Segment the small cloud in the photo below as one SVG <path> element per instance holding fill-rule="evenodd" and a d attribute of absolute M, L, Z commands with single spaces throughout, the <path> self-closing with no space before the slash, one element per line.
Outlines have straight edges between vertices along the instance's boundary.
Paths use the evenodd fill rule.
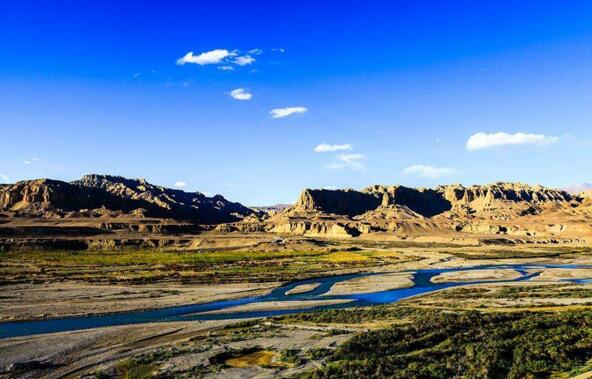
<path fill-rule="evenodd" d="M 255 48 L 257 49 L 252 49 L 247 52 L 249 54 L 255 55 L 259 55 L 263 53 L 263 50 L 261 49 L 259 49 Z"/>
<path fill-rule="evenodd" d="M 7 184 L 7 183 L 11 183 L 11 182 L 10 178 L 6 175 L 2 174 L 0 174 L 0 183 Z"/>
<path fill-rule="evenodd" d="M 136 78 L 140 77 L 141 74 L 139 73 L 135 73 L 134 72 L 133 77 Z"/>
<path fill-rule="evenodd" d="M 350 154 L 342 153 L 337 156 L 333 162 L 324 166 L 325 168 L 333 170 L 338 170 L 346 168 L 350 168 L 356 170 L 364 170 L 365 168 L 364 162 L 366 159 L 365 155 L 361 154 Z"/>
<path fill-rule="evenodd" d="M 285 49 L 283 48 L 275 48 L 270 50 L 273 52 L 285 53 Z"/>
<path fill-rule="evenodd" d="M 441 138 L 436 138 L 436 139 L 430 142 L 429 144 L 430 146 L 434 146 L 439 144 L 444 140 Z"/>
<path fill-rule="evenodd" d="M 413 165 L 404 169 L 402 172 L 403 175 L 414 175 L 419 178 L 426 178 L 437 179 L 444 176 L 455 174 L 457 171 L 456 169 L 449 167 L 436 167 L 429 165 Z"/>
<path fill-rule="evenodd" d="M 237 100 L 250 100 L 253 96 L 253 95 L 243 88 L 238 88 L 231 91 L 230 91 L 229 95 L 233 98 Z"/>
<path fill-rule="evenodd" d="M 233 67 L 229 65 L 225 65 L 223 66 L 219 66 L 218 69 L 222 71 L 234 71 L 234 67 Z"/>
<path fill-rule="evenodd" d="M 287 107 L 283 108 L 277 108 L 270 111 L 272 118 L 277 119 L 286 117 L 291 115 L 304 113 L 308 111 L 309 110 L 305 107 Z"/>
<path fill-rule="evenodd" d="M 22 160 L 25 165 L 31 165 L 35 162 L 39 160 L 39 158 L 35 157 L 33 158 Z"/>
<path fill-rule="evenodd" d="M 335 186 L 323 186 L 322 189 L 327 190 L 337 190 L 337 187 Z"/>
<path fill-rule="evenodd" d="M 187 185 L 185 181 L 177 181 L 176 183 L 175 181 L 174 187 L 179 188 L 183 188 L 187 186 L 185 185 Z"/>
<path fill-rule="evenodd" d="M 314 151 L 318 153 L 339 151 L 352 150 L 352 145 L 348 144 L 341 144 L 331 145 L 323 143 L 315 147 Z"/>
<path fill-rule="evenodd" d="M 194 55 L 191 51 L 181 58 L 176 61 L 177 65 L 183 65 L 187 63 L 191 63 L 201 65 L 214 64 L 218 64 L 222 62 L 227 58 L 236 55 L 236 53 L 229 51 L 225 49 L 215 49 L 215 50 L 204 52 L 198 55 Z"/>
<path fill-rule="evenodd" d="M 551 136 L 547 136 L 540 134 L 531 134 L 519 132 L 518 133 L 510 134 L 502 132 L 488 134 L 480 132 L 469 137 L 466 144 L 466 149 L 469 151 L 474 151 L 504 146 L 533 145 L 546 146 L 557 142 L 559 138 Z"/>
<path fill-rule="evenodd" d="M 225 185 L 227 186 L 225 187 L 230 188 L 237 188 L 237 185 L 234 183 L 229 183 Z"/>
<path fill-rule="evenodd" d="M 243 56 L 239 56 L 232 62 L 235 63 L 237 65 L 241 66 L 248 65 L 256 61 L 256 59 L 249 55 L 245 55 Z"/>

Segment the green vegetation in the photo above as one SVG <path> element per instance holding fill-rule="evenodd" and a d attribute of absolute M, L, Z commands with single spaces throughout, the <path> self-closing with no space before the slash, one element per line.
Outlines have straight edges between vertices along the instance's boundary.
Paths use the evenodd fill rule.
<path fill-rule="evenodd" d="M 443 251 L 444 253 L 453 255 L 453 256 L 469 260 L 507 259 L 536 258 L 548 258 L 565 257 L 582 254 L 592 254 L 592 249 L 589 247 L 576 247 L 555 246 L 551 247 L 544 247 L 539 248 L 535 251 L 528 249 L 518 249 L 514 247 L 506 248 L 492 248 L 485 250 L 479 250 L 474 252 L 463 250 L 457 250 Z"/>
<path fill-rule="evenodd" d="M 326 271 L 376 266 L 403 261 L 403 256 L 395 253 L 381 253 L 370 251 L 360 251 L 345 253 L 353 259 L 335 259 L 335 252 L 326 250 L 300 251 L 251 252 L 241 251 L 187 251 L 137 250 L 128 249 L 117 251 L 12 251 L 0 252 L 0 274 L 3 284 L 53 280 L 75 280 L 99 282 L 125 282 L 139 284 L 164 280 L 188 283 L 212 283 L 245 281 L 245 278 L 258 281 L 286 281 L 326 275 Z"/>
<path fill-rule="evenodd" d="M 134 359 L 126 359 L 117 366 L 116 369 L 117 372 L 116 376 L 126 379 L 143 379 L 153 377 L 157 366 L 155 365 L 142 363 L 137 361 Z"/>
<path fill-rule="evenodd" d="M 434 378 L 447 378 L 459 376 L 475 378 L 544 378 L 573 371 L 590 364 L 592 357 L 592 312 L 587 311 L 554 313 L 484 313 L 472 312 L 438 313 L 430 311 L 423 314 L 416 311 L 412 316 L 413 322 L 358 334 L 341 346 L 327 358 L 328 363 L 321 369 L 302 375 L 311 378 L 350 377 Z"/>
<path fill-rule="evenodd" d="M 302 313 L 280 316 L 276 317 L 275 320 L 284 323 L 335 324 L 359 324 L 365 322 L 380 320 L 381 321 L 391 321 L 395 320 L 399 322 L 402 320 L 408 320 L 412 318 L 430 313 L 431 311 L 400 305 L 382 305 L 376 306 L 354 308 L 321 310 L 313 312 Z"/>

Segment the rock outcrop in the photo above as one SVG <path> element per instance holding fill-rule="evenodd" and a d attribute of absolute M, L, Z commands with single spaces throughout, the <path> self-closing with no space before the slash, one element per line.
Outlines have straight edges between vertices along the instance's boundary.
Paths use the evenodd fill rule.
<path fill-rule="evenodd" d="M 17 212 L 22 215 L 31 215 L 49 217 L 69 212 L 77 212 L 92 216 L 115 212 L 136 217 L 150 217 L 188 220 L 204 224 L 215 224 L 238 221 L 254 211 L 238 203 L 231 202 L 219 195 L 208 197 L 198 192 L 191 193 L 150 184 L 143 179 L 128 179 L 116 176 L 100 175 L 87 175 L 78 180 L 70 183 L 61 181 L 46 179 L 23 181 L 0 187 L 0 210 Z"/>
<path fill-rule="evenodd" d="M 582 234 L 592 234 L 589 219 L 592 215 L 584 197 L 570 194 L 565 191 L 516 183 L 499 182 L 491 185 L 476 185 L 467 187 L 460 185 L 439 186 L 433 189 L 398 186 L 370 186 L 360 191 L 352 190 L 304 190 L 294 206 L 270 216 L 265 222 L 267 231 L 305 235 L 325 235 L 331 237 L 354 236 L 378 232 L 390 233 L 401 237 L 443 233 L 500 234 L 531 237 L 570 234 L 577 238 Z"/>

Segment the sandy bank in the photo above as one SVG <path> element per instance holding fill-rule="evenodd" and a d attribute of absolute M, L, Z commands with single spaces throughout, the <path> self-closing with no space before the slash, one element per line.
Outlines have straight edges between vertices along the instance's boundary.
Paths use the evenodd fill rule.
<path fill-rule="evenodd" d="M 407 273 L 392 273 L 388 274 L 380 274 L 365 276 L 341 282 L 334 284 L 328 292 L 324 294 L 325 296 L 340 295 L 345 295 L 376 292 L 394 289 L 407 288 L 413 286 L 412 275 Z"/>
<path fill-rule="evenodd" d="M 314 290 L 319 287 L 321 283 L 311 283 L 307 284 L 299 285 L 285 292 L 285 295 L 292 295 L 305 293 L 310 292 Z"/>
<path fill-rule="evenodd" d="M 199 313 L 200 315 L 209 314 L 230 314 L 240 312 L 274 311 L 277 310 L 288 310 L 305 309 L 313 307 L 341 304 L 351 302 L 351 300 L 343 299 L 334 299 L 332 300 L 316 300 L 294 301 L 282 301 L 260 302 L 229 307 L 224 309 Z"/>
<path fill-rule="evenodd" d="M 498 269 L 496 270 L 476 270 L 453 272 L 443 273 L 431 279 L 432 282 L 437 283 L 457 282 L 468 281 L 504 280 L 512 280 L 521 277 L 520 273 L 514 270 L 506 269 Z"/>
<path fill-rule="evenodd" d="M 58 283 L 10 285 L 0 287 L 0 321 L 21 320 L 26 320 L 122 312 L 127 311 L 162 308 L 172 306 L 200 303 L 245 297 L 264 294 L 276 287 L 279 283 L 249 283 L 205 285 L 161 284 L 137 285 L 103 285 L 73 282 Z"/>

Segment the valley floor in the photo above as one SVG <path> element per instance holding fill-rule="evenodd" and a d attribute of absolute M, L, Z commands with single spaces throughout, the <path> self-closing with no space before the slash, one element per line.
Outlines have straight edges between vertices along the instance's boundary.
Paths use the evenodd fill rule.
<path fill-rule="evenodd" d="M 251 319 L 146 323 L 0 339 L 0 377 L 96 377 L 159 378 L 196 377 L 330 377 L 355 375 L 366 377 L 450 377 L 462 372 L 467 377 L 572 377 L 592 370 L 592 284 L 563 281 L 592 276 L 589 269 L 545 269 L 530 281 L 510 283 L 487 283 L 448 289 L 386 305 L 308 312 L 299 314 Z M 278 251 L 194 251 L 128 250 L 108 252 L 34 251 L 1 251 L 0 317 L 3 322 L 98 314 L 165 307 L 264 294 L 288 281 L 347 273 L 367 272 L 382 273 L 438 267 L 466 267 L 479 265 L 527 263 L 592 264 L 592 251 L 582 246 L 536 247 L 490 247 L 419 244 L 322 241 L 299 239 L 287 242 Z M 356 280 L 332 291 L 381 291 L 392 280 L 392 287 L 406 287 L 406 276 L 387 274 L 371 280 Z M 510 269 L 484 272 L 475 271 L 441 275 L 433 281 L 510 279 L 517 274 Z M 260 303 L 260 310 L 271 309 L 279 305 Z M 314 284 L 299 291 L 314 290 Z"/>

